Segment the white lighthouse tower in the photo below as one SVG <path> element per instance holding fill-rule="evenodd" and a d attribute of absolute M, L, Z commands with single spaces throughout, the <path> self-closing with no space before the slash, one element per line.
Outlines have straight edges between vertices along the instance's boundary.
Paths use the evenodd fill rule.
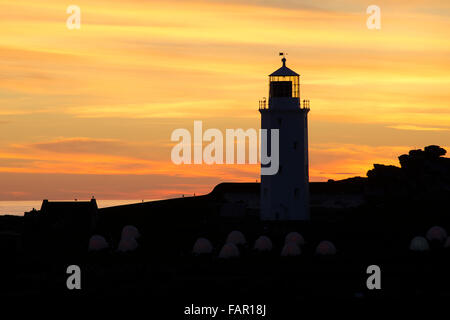
<path fill-rule="evenodd" d="M 309 180 L 308 157 L 308 124 L 307 117 L 309 110 L 309 100 L 304 100 L 301 105 L 299 74 L 286 67 L 286 57 L 282 58 L 282 67 L 269 75 L 269 94 L 268 107 L 265 100 L 260 102 L 261 124 L 261 129 L 267 129 L 269 134 L 270 129 L 279 129 L 279 168 L 278 173 L 271 175 L 261 175 L 261 185 L 260 214 L 261 220 L 309 220 Z M 270 140 L 270 133 L 267 140 Z"/>

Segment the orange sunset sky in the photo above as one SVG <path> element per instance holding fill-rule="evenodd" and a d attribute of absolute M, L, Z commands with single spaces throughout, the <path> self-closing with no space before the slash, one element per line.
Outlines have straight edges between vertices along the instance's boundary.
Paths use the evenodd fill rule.
<path fill-rule="evenodd" d="M 450 151 L 450 2 L 433 0 L 367 1 L 234 0 L 222 1 L 163 0 L 157 1 L 131 0 L 98 1 L 0 0 L 0 200 L 89 198 L 93 195 L 100 199 L 153 199 L 208 192 L 220 181 L 254 181 L 259 178 L 259 165 L 173 165 L 170 159 L 171 133 L 176 128 L 192 129 L 194 120 L 203 120 L 203 128 L 260 128 L 258 100 L 268 95 L 268 74 L 280 67 L 279 51 L 288 52 L 288 66 L 301 74 L 301 99 L 311 99 L 309 118 L 310 174 L 312 182 L 367 174 L 373 163 L 398 164 L 397 157 L 411 149 L 437 143 Z M 81 30 L 68 30 L 66 8 L 72 3 L 81 7 Z M 368 30 L 366 8 L 373 3 L 381 8 L 381 30 Z"/>

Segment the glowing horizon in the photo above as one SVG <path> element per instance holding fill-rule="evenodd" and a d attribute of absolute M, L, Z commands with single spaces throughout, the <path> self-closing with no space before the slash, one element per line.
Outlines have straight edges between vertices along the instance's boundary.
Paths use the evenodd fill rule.
<path fill-rule="evenodd" d="M 0 58 L 3 66 L 0 75 L 0 200 L 57 199 L 87 198 L 118 199 L 148 199 L 210 192 L 217 183 L 225 181 L 259 181 L 259 165 L 203 165 L 175 166 L 170 159 L 170 133 L 177 128 L 192 128 L 193 120 L 202 120 L 208 128 L 260 128 L 258 101 L 268 94 L 267 76 L 280 66 L 278 51 L 288 51 L 288 66 L 301 75 L 301 96 L 312 101 L 309 115 L 310 175 L 312 182 L 366 175 L 373 163 L 398 164 L 398 156 L 413 149 L 436 143 L 450 151 L 450 41 L 450 5 L 436 1 L 378 1 L 382 16 L 382 30 L 367 30 L 366 1 L 348 0 L 341 2 L 287 1 L 283 5 L 278 1 L 238 0 L 223 2 L 213 0 L 127 1 L 79 0 L 75 4 L 81 8 L 81 30 L 67 30 L 66 25 L 68 3 L 52 0 L 36 2 L 0 0 Z"/>

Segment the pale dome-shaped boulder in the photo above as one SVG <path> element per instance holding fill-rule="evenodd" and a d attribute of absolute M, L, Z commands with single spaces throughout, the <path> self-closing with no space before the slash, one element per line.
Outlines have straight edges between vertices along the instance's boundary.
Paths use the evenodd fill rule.
<path fill-rule="evenodd" d="M 335 246 L 332 242 L 324 240 L 325 241 L 322 241 L 317 245 L 315 253 L 318 255 L 324 256 L 329 255 L 335 255 L 337 251 Z"/>
<path fill-rule="evenodd" d="M 219 258 L 225 259 L 234 258 L 239 256 L 239 249 L 232 243 L 226 243 L 222 248 L 219 254 Z"/>
<path fill-rule="evenodd" d="M 89 251 L 98 251 L 103 250 L 109 248 L 109 244 L 108 243 L 104 237 L 99 235 L 94 235 L 90 238 L 88 248 Z"/>
<path fill-rule="evenodd" d="M 284 245 L 284 246 L 281 253 L 281 256 L 286 257 L 290 257 L 297 256 L 301 255 L 301 250 L 299 246 L 293 242 L 289 242 Z"/>
<path fill-rule="evenodd" d="M 135 251 L 138 247 L 138 244 L 136 240 L 132 238 L 124 238 L 126 239 L 121 239 L 119 243 L 118 248 L 117 250 L 120 252 L 131 252 Z"/>
<path fill-rule="evenodd" d="M 254 249 L 260 252 L 267 252 L 272 250 L 273 246 L 272 241 L 266 236 L 260 236 L 255 242 Z"/>
<path fill-rule="evenodd" d="M 421 236 L 415 236 L 411 241 L 409 248 L 412 251 L 421 252 L 430 250 L 429 249 L 429 245 L 427 239 Z"/>
<path fill-rule="evenodd" d="M 126 225 L 128 226 L 123 227 L 121 235 L 121 239 L 136 239 L 141 236 L 138 230 L 135 226 L 130 225 Z"/>
<path fill-rule="evenodd" d="M 229 233 L 226 240 L 226 243 L 230 243 L 236 245 L 242 245 L 246 244 L 246 239 L 242 232 L 236 230 Z"/>
<path fill-rule="evenodd" d="M 296 232 L 291 232 L 287 234 L 285 238 L 285 244 L 292 242 L 296 244 L 298 246 L 303 246 L 305 243 L 303 236 L 300 233 Z"/>
<path fill-rule="evenodd" d="M 193 254 L 197 255 L 204 254 L 211 254 L 213 250 L 213 246 L 211 242 L 208 239 L 204 238 L 198 238 L 195 243 L 192 250 Z"/>
<path fill-rule="evenodd" d="M 426 235 L 427 240 L 430 241 L 437 241 L 442 242 L 446 241 L 447 237 L 447 233 L 445 229 L 439 226 L 434 226 L 429 229 Z"/>

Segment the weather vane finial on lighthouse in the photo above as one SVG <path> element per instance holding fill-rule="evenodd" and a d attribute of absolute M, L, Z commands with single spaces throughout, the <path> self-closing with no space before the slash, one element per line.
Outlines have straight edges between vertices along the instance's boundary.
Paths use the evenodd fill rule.
<path fill-rule="evenodd" d="M 283 66 L 287 65 L 286 64 L 286 59 L 287 53 L 283 52 L 280 52 L 279 55 L 284 57 L 282 58 Z"/>

